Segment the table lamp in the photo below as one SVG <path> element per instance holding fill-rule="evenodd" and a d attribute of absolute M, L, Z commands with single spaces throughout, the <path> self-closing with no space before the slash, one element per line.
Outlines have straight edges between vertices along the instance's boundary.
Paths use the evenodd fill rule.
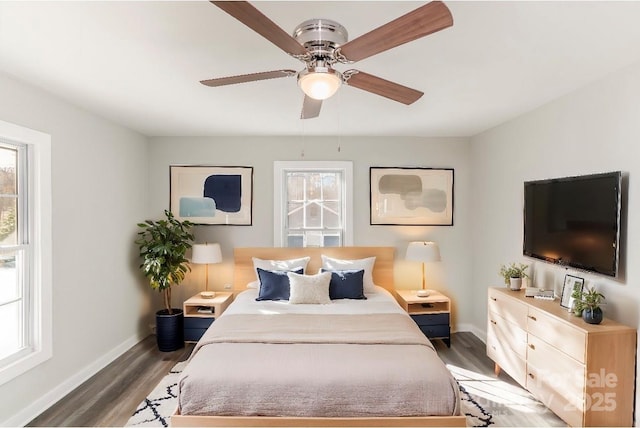
<path fill-rule="evenodd" d="M 405 259 L 413 261 L 418 261 L 422 263 L 422 289 L 417 291 L 417 295 L 420 297 L 427 297 L 429 293 L 425 286 L 425 262 L 435 262 L 441 260 L 439 248 L 437 244 L 433 242 L 417 241 L 415 242 L 410 242 L 408 246 Z"/>
<path fill-rule="evenodd" d="M 198 264 L 207 264 L 206 268 L 205 291 L 200 293 L 201 296 L 205 298 L 213 298 L 216 292 L 208 291 L 208 264 L 220 263 L 222 260 L 220 245 L 216 243 L 210 244 L 204 244 L 194 244 L 192 247 L 192 254 L 191 263 Z"/>

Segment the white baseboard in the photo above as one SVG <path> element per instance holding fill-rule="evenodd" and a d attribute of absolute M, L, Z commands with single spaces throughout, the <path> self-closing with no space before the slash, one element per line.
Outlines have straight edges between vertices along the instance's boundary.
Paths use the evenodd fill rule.
<path fill-rule="evenodd" d="M 85 367 L 77 373 L 30 404 L 5 420 L 0 422 L 0 426 L 8 426 L 23 427 L 69 393 L 109 364 L 143 339 L 136 335 L 126 340 L 109 352 L 97 360 Z"/>

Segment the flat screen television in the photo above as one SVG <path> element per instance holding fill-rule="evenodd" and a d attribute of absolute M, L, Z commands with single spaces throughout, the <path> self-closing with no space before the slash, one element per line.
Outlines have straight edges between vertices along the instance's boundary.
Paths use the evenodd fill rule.
<path fill-rule="evenodd" d="M 524 182 L 524 234 L 523 255 L 600 274 L 616 277 L 618 273 L 621 203 L 621 171 L 599 174 Z"/>

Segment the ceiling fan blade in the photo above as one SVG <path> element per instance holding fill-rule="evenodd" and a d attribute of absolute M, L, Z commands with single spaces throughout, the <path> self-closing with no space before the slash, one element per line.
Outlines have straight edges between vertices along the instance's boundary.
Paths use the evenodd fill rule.
<path fill-rule="evenodd" d="M 299 42 L 286 32 L 257 9 L 246 1 L 210 1 L 215 5 L 261 35 L 284 51 L 291 55 L 306 55 L 307 51 Z"/>
<path fill-rule="evenodd" d="M 322 100 L 318 100 L 305 95 L 303 103 L 301 115 L 300 119 L 307 119 L 314 118 L 319 116 L 322 104 Z"/>
<path fill-rule="evenodd" d="M 276 70 L 272 71 L 225 77 L 199 81 L 204 85 L 212 87 L 222 86 L 255 81 L 292 76 L 297 74 L 297 72 L 293 70 Z"/>
<path fill-rule="evenodd" d="M 420 98 L 424 93 L 407 87 L 357 70 L 348 70 L 343 74 L 350 75 L 345 83 L 349 86 L 355 87 L 402 103 L 408 105 L 412 104 Z"/>
<path fill-rule="evenodd" d="M 453 18 L 447 6 L 440 1 L 433 1 L 344 44 L 340 49 L 341 54 L 350 62 L 358 61 L 441 30 L 453 25 Z"/>

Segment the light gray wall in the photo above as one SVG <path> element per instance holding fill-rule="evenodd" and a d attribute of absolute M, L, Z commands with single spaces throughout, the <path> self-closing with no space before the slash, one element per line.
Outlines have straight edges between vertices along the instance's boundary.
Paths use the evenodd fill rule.
<path fill-rule="evenodd" d="M 486 294 L 488 286 L 502 285 L 497 273 L 501 263 L 521 260 L 533 264 L 536 286 L 559 290 L 566 272 L 586 278 L 586 285 L 594 285 L 606 295 L 605 316 L 636 328 L 640 327 L 639 313 L 640 303 L 640 265 L 636 262 L 640 256 L 640 187 L 637 180 L 640 175 L 640 159 L 638 155 L 640 136 L 640 64 L 636 64 L 512 121 L 472 138 L 472 198 L 470 202 L 475 209 L 472 221 L 473 239 L 473 299 L 480 304 L 474 305 L 473 323 L 486 335 Z M 568 270 L 528 259 L 524 260 L 522 254 L 522 219 L 523 181 L 610 171 L 620 170 L 629 175 L 626 233 L 626 244 L 623 248 L 623 275 L 620 280 Z M 640 403 L 636 384 L 636 407 Z"/>
<path fill-rule="evenodd" d="M 0 75 L 0 116 L 3 120 L 50 134 L 52 139 L 53 265 L 53 358 L 0 387 L 0 424 L 14 426 L 26 423 L 114 358 L 148 334 L 149 291 L 141 283 L 134 259 L 136 223 L 147 216 L 147 138 L 113 124 L 6 76 Z"/>
<path fill-rule="evenodd" d="M 399 288 L 420 288 L 420 264 L 403 261 L 407 243 L 412 240 L 423 239 L 436 241 L 440 245 L 443 261 L 426 272 L 430 287 L 440 289 L 452 296 L 458 328 L 470 322 L 471 301 L 465 298 L 471 279 L 470 271 L 471 251 L 469 246 L 470 200 L 469 144 L 467 139 L 376 137 L 341 138 L 335 137 L 234 137 L 200 138 L 173 137 L 169 138 L 150 138 L 150 207 L 159 217 L 169 205 L 169 166 L 183 164 L 254 166 L 253 226 L 198 226 L 195 232 L 198 242 L 219 242 L 222 247 L 224 261 L 222 265 L 211 265 L 208 271 L 212 288 L 217 289 L 232 281 L 232 247 L 255 246 L 273 246 L 273 161 L 278 160 L 341 160 L 353 161 L 354 173 L 354 246 L 396 246 L 396 279 L 400 278 Z M 451 167 L 455 169 L 454 210 L 454 227 L 398 226 L 370 226 L 369 221 L 369 166 L 402 166 Z M 204 274 L 195 266 L 191 277 L 174 291 L 176 301 L 188 297 L 203 288 Z"/>

